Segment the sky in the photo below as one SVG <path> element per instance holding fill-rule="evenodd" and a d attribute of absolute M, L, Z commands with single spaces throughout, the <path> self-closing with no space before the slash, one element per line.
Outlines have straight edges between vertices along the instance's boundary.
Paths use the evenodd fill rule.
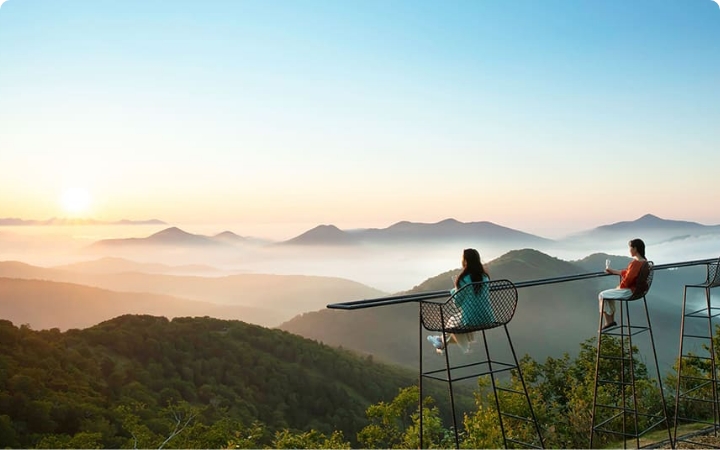
<path fill-rule="evenodd" d="M 237 224 L 236 233 L 254 224 L 277 230 L 297 224 L 333 224 L 342 228 L 385 227 L 402 220 L 432 223 L 451 217 L 463 221 L 488 221 L 549 237 L 651 214 L 665 218 L 720 225 L 717 205 L 720 129 L 720 7 L 710 0 L 562 0 L 354 1 L 8 0 L 0 3 L 0 218 L 92 217 L 103 220 L 156 218 L 170 223 Z"/>

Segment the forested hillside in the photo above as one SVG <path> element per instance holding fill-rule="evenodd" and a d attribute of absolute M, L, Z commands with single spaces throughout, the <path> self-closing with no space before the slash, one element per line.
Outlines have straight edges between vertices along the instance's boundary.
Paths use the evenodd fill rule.
<path fill-rule="evenodd" d="M 175 425 L 188 421 L 190 428 L 166 446 L 173 447 L 222 447 L 233 434 L 261 423 L 266 436 L 283 429 L 329 433 L 340 430 L 350 442 L 367 422 L 365 410 L 371 404 L 392 399 L 400 389 L 415 384 L 417 375 L 413 372 L 373 362 L 373 357 L 362 357 L 287 333 L 240 322 L 203 318 L 178 318 L 170 321 L 162 317 L 125 315 L 87 329 L 34 331 L 26 326 L 17 327 L 8 321 L 0 321 L 0 447 L 74 447 L 99 448 L 156 447 L 173 432 Z M 270 443 L 259 439 L 256 444 Z"/>

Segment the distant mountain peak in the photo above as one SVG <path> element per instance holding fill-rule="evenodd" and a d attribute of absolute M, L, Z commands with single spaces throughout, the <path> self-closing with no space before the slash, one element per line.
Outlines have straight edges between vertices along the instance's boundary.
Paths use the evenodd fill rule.
<path fill-rule="evenodd" d="M 212 235 L 212 239 L 216 241 L 229 243 L 231 244 L 248 242 L 248 238 L 239 235 L 231 231 L 226 230 L 213 236 Z"/>
<path fill-rule="evenodd" d="M 448 218 L 436 223 L 439 225 L 450 225 L 461 224 L 463 223 L 453 218 Z"/>
<path fill-rule="evenodd" d="M 100 247 L 109 245 L 113 246 L 124 245 L 142 245 L 146 244 L 159 245 L 214 245 L 212 246 L 225 245 L 221 242 L 215 241 L 205 236 L 189 233 L 177 227 L 173 226 L 162 230 L 144 238 L 131 238 L 109 239 L 101 240 L 94 243 L 92 247 Z"/>
<path fill-rule="evenodd" d="M 720 225 L 705 225 L 695 222 L 683 220 L 665 219 L 649 213 L 634 220 L 622 221 L 599 226 L 595 228 L 569 237 L 570 240 L 577 239 L 595 239 L 599 238 L 625 240 L 638 237 L 643 239 L 647 245 L 681 237 L 720 233 Z"/>
<path fill-rule="evenodd" d="M 355 242 L 354 238 L 348 233 L 340 229 L 334 225 L 319 225 L 298 236 L 285 242 L 288 244 L 299 244 L 303 245 L 310 244 L 321 244 L 342 245 L 351 244 Z"/>
<path fill-rule="evenodd" d="M 191 236 L 191 234 L 180 229 L 180 228 L 173 226 L 160 231 L 153 234 L 150 237 L 173 236 Z"/>
<path fill-rule="evenodd" d="M 311 230 L 310 231 L 324 232 L 341 231 L 337 226 L 330 224 L 331 225 L 326 225 L 322 224 L 317 226 Z"/>
<path fill-rule="evenodd" d="M 231 231 L 224 231 L 215 235 L 214 237 L 229 237 L 236 238 L 234 237 L 241 238 L 241 236 L 240 236 L 235 233 Z"/>

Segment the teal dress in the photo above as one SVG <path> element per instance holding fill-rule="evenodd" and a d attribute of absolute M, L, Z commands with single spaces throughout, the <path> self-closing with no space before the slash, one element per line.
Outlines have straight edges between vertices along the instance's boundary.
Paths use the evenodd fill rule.
<path fill-rule="evenodd" d="M 495 316 L 490 301 L 489 285 L 485 284 L 481 285 L 478 291 L 473 287 L 462 289 L 465 286 L 472 283 L 471 275 L 465 275 L 458 283 L 458 288 L 451 289 L 451 294 L 455 303 L 460 309 L 459 317 L 452 316 L 447 326 L 452 327 L 478 326 L 495 322 Z M 483 282 L 489 281 L 489 277 L 483 273 Z"/>

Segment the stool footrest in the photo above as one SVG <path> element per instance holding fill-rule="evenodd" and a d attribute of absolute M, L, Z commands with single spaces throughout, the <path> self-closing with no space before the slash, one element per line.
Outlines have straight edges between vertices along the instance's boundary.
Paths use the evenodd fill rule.
<path fill-rule="evenodd" d="M 520 416 L 514 414 L 501 412 L 501 414 L 505 417 L 509 417 L 518 420 L 528 422 L 533 422 L 531 418 L 524 417 Z"/>
<path fill-rule="evenodd" d="M 620 337 L 634 336 L 647 331 L 650 331 L 650 327 L 644 326 L 634 326 L 628 327 L 624 325 L 622 326 L 629 332 L 624 332 L 625 330 L 618 331 L 614 330 L 605 331 L 601 333 L 603 334 L 613 336 L 622 336 Z"/>
<path fill-rule="evenodd" d="M 496 390 L 506 392 L 524 395 L 524 392 L 512 389 L 501 387 L 497 386 L 499 387 L 496 387 Z"/>
<path fill-rule="evenodd" d="M 711 336 L 703 335 L 685 334 L 684 333 L 683 338 L 687 338 L 706 339 L 711 339 Z"/>
<path fill-rule="evenodd" d="M 600 358 L 603 359 L 618 361 L 624 361 L 628 362 L 632 359 L 631 358 L 630 356 L 624 357 L 616 356 L 604 355 L 600 355 Z"/>
<path fill-rule="evenodd" d="M 455 366 L 450 368 L 450 377 L 452 381 L 458 381 L 479 376 L 504 372 L 518 368 L 516 365 L 497 361 L 481 361 L 479 362 L 466 364 Z M 445 368 L 422 372 L 422 377 L 430 378 L 442 381 L 449 382 L 447 374 L 448 370 Z M 452 377 L 453 373 L 459 370 L 483 365 L 487 365 L 487 369 L 456 377 Z M 490 370 L 490 365 L 500 366 L 491 368 Z M 443 376 L 439 376 L 438 374 L 444 374 Z"/>
<path fill-rule="evenodd" d="M 657 419 L 655 422 L 648 426 L 644 429 L 635 433 L 630 433 L 617 431 L 605 428 L 601 428 L 614 419 L 618 418 L 624 413 L 620 413 L 592 428 L 594 431 L 623 436 L 637 438 L 642 436 L 649 431 L 654 428 L 666 421 L 665 417 L 655 415 L 643 414 L 638 413 L 638 415 L 648 418 L 653 418 Z M 632 413 L 632 410 L 627 412 Z"/>
<path fill-rule="evenodd" d="M 682 417 L 678 416 L 677 421 L 696 423 L 704 424 L 714 426 L 714 422 L 708 421 L 710 420 L 698 419 L 690 418 L 686 417 Z"/>
<path fill-rule="evenodd" d="M 688 313 L 684 314 L 685 317 L 700 318 L 710 318 L 720 316 L 720 312 L 713 314 L 713 311 L 720 311 L 720 307 L 711 307 L 709 312 L 707 307 Z"/>
<path fill-rule="evenodd" d="M 679 377 L 682 379 L 697 381 L 701 381 L 704 382 L 700 384 L 685 392 L 687 393 L 696 390 L 714 382 L 717 383 L 717 380 L 708 379 L 703 377 L 699 377 L 693 376 L 686 375 Z"/>
<path fill-rule="evenodd" d="M 598 379 L 597 382 L 598 385 L 604 384 L 617 385 L 631 386 L 633 383 L 629 381 L 623 382 L 615 380 L 602 379 Z"/>
<path fill-rule="evenodd" d="M 687 359 L 693 360 L 694 359 L 706 360 L 710 361 L 714 358 L 710 357 L 693 355 L 682 355 L 682 358 Z"/>
<path fill-rule="evenodd" d="M 679 399 L 693 402 L 712 403 L 716 402 L 715 401 L 710 399 L 704 399 L 702 398 L 685 396 L 683 395 L 684 396 L 679 396 Z"/>
<path fill-rule="evenodd" d="M 511 442 L 515 444 L 521 445 L 530 448 L 536 448 L 541 449 L 545 447 L 543 447 L 528 443 L 513 439 L 509 438 L 506 438 L 507 442 Z"/>

